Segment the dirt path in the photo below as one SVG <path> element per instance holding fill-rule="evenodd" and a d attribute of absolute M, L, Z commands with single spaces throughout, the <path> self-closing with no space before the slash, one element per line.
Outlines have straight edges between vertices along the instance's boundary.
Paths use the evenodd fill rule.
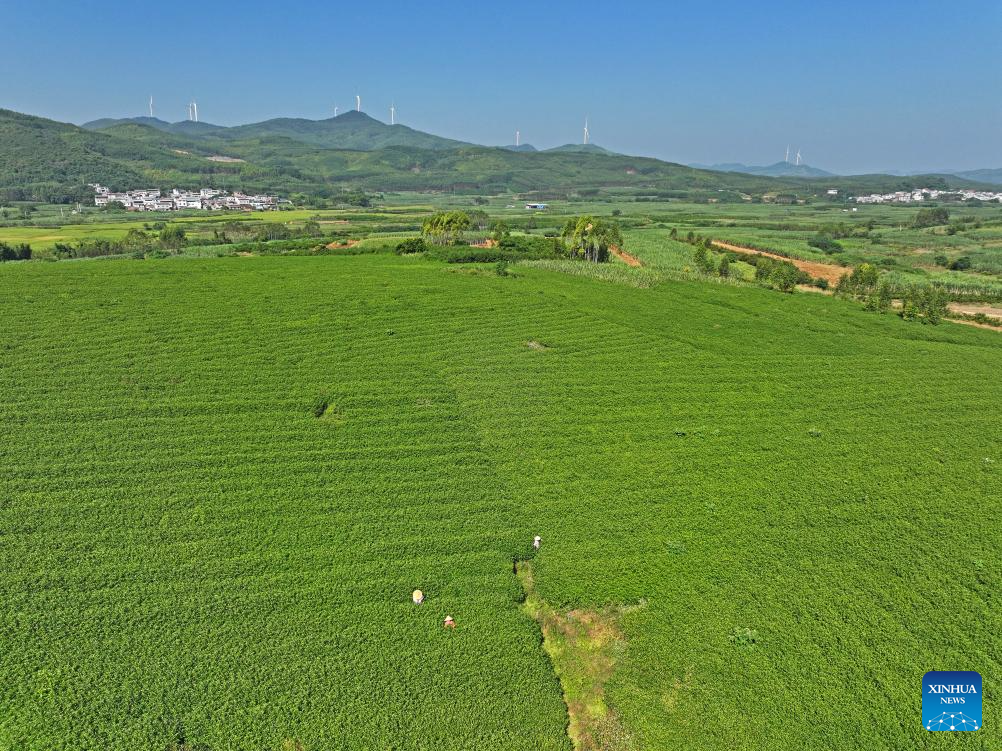
<path fill-rule="evenodd" d="M 641 261 L 636 257 L 622 250 L 616 246 L 610 246 L 609 251 L 615 256 L 626 263 L 628 266 L 635 267 L 642 267 L 643 265 Z"/>
<path fill-rule="evenodd" d="M 991 330 L 1002 333 L 1002 327 L 968 320 L 951 318 L 943 318 L 943 320 L 948 322 L 976 327 Z"/>
<path fill-rule="evenodd" d="M 973 315 L 980 313 L 990 317 L 1002 319 L 1002 307 L 999 307 L 986 304 L 976 303 L 951 302 L 948 306 L 950 311 Z"/>
<path fill-rule="evenodd" d="M 842 276 L 852 272 L 851 268 L 786 257 L 777 254 L 719 241 L 713 239 L 713 245 L 719 248 L 750 255 L 760 255 L 790 263 L 814 278 L 824 278 L 831 284 L 837 283 Z"/>

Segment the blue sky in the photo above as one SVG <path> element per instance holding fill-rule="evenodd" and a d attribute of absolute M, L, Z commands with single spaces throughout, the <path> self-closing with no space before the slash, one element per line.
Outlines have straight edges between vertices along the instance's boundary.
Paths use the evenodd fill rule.
<path fill-rule="evenodd" d="M 684 162 L 772 163 L 782 158 L 787 142 L 811 164 L 844 172 L 1002 166 L 1002 60 L 997 53 L 1002 31 L 1002 3 L 971 0 L 959 5 L 927 1 L 811 3 L 777 2 L 509 2 L 271 2 L 216 0 L 188 3 L 0 0 L 0 106 L 77 123 L 100 117 L 144 114 L 151 93 L 160 118 L 182 120 L 188 100 L 197 99 L 202 120 L 227 125 L 281 116 L 330 117 L 334 103 L 348 109 L 359 92 L 366 112 L 383 120 L 395 101 L 400 122 L 442 135 L 489 144 L 511 143 L 517 127 L 524 141 L 542 147 L 580 140 L 584 116 L 589 114 L 593 142 L 616 150 Z"/>

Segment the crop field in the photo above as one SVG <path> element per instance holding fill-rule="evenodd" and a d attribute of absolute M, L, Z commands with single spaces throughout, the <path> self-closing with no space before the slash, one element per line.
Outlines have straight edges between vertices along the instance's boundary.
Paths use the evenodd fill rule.
<path fill-rule="evenodd" d="M 0 632 L 0 751 L 92 750 L 570 749 L 567 709 L 575 690 L 560 683 L 512 568 L 513 558 L 531 559 L 537 602 L 570 618 L 620 605 L 623 648 L 604 690 L 605 710 L 624 728 L 607 749 L 781 749 L 940 748 L 946 742 L 920 727 L 920 677 L 930 669 L 979 670 L 989 683 L 1000 672 L 1002 479 L 1002 341 L 996 332 L 961 326 L 920 326 L 833 297 L 679 280 L 643 287 L 620 283 L 625 267 L 600 280 L 519 264 L 510 275 L 392 254 L 4 264 L 0 272 Z M 657 246 L 653 226 L 632 236 L 641 252 L 677 271 L 687 246 Z M 991 749 L 1002 714 L 988 693 L 983 731 L 964 739 L 970 748 Z"/>
<path fill-rule="evenodd" d="M 0 243 L 30 243 L 37 258 L 49 257 L 55 244 L 124 239 L 130 229 L 146 230 L 165 222 L 182 226 L 192 244 L 189 255 L 206 255 L 215 234 L 234 222 L 249 226 L 281 225 L 293 231 L 315 221 L 324 234 L 353 240 L 394 241 L 419 233 L 421 222 L 435 211 L 445 209 L 478 210 L 520 232 L 556 235 L 569 217 L 585 214 L 613 217 L 622 224 L 627 242 L 644 262 L 661 270 L 679 271 L 692 266 L 692 247 L 669 239 L 669 231 L 674 228 L 682 238 L 690 232 L 724 242 L 775 252 L 794 258 L 851 268 L 867 262 L 878 266 L 896 286 L 907 287 L 933 283 L 945 287 L 955 299 L 1002 301 L 1002 206 L 949 205 L 951 225 L 913 228 L 917 207 L 863 204 L 854 211 L 841 202 L 789 206 L 772 204 L 708 204 L 637 200 L 609 191 L 594 196 L 552 200 L 546 212 L 526 212 L 523 200 L 513 195 L 478 197 L 439 193 L 388 193 L 373 208 L 309 209 L 241 214 L 116 214 L 88 209 L 68 224 L 54 206 L 42 206 L 30 219 L 0 225 Z M 811 244 L 819 235 L 834 234 L 839 251 L 826 253 Z M 753 278 L 754 268 L 737 264 L 732 270 L 737 277 Z M 964 258 L 970 267 L 958 271 L 947 266 Z M 208 254 L 224 254 L 226 249 L 214 247 Z"/>

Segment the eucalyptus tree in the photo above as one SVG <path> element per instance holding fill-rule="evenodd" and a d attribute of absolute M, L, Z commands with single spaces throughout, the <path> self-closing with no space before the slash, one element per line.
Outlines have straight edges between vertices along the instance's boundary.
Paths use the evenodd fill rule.
<path fill-rule="evenodd" d="M 590 216 L 583 216 L 575 219 L 569 219 L 565 225 L 562 236 L 568 245 L 572 256 L 580 256 L 591 262 L 604 262 L 608 260 L 609 249 L 614 246 L 621 246 L 623 241 L 619 226 L 616 222 Z"/>

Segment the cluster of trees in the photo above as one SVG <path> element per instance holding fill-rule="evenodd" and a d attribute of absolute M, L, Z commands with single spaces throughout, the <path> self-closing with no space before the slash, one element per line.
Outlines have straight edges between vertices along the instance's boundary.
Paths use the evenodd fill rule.
<path fill-rule="evenodd" d="M 719 263 L 715 263 L 713 252 L 716 249 L 711 238 L 697 235 L 690 231 L 682 241 L 695 246 L 694 261 L 698 270 L 703 273 L 709 275 L 716 274 L 723 278 L 730 277 L 730 263 L 738 257 L 735 253 L 725 252 Z M 679 240 L 678 229 L 673 227 L 669 234 L 671 239 Z"/>
<path fill-rule="evenodd" d="M 947 313 L 948 298 L 944 290 L 932 285 L 923 285 L 907 288 L 902 293 L 902 307 L 899 314 L 904 320 L 913 321 L 919 321 L 924 324 L 937 325 Z"/>
<path fill-rule="evenodd" d="M 748 258 L 756 267 L 755 277 L 757 281 L 783 292 L 792 292 L 798 284 L 808 284 L 812 282 L 811 277 L 791 263 L 763 256 L 757 255 Z"/>
<path fill-rule="evenodd" d="M 850 274 L 842 277 L 836 288 L 836 293 L 863 301 L 866 309 L 874 312 L 885 313 L 891 310 L 895 296 L 901 296 L 902 306 L 899 314 L 904 320 L 917 321 L 934 325 L 940 322 L 947 312 L 948 297 L 944 289 L 933 285 L 923 285 L 909 286 L 896 290 L 886 277 L 881 275 L 876 267 L 864 262 Z"/>
<path fill-rule="evenodd" d="M 85 258 L 129 254 L 140 256 L 156 251 L 167 251 L 176 252 L 187 244 L 187 236 L 184 228 L 178 225 L 168 225 L 158 224 L 162 228 L 157 232 L 150 232 L 134 228 L 129 230 L 125 236 L 118 240 L 101 239 L 80 241 L 76 243 L 56 243 L 53 249 L 53 254 L 56 259 Z"/>
<path fill-rule="evenodd" d="M 435 245 L 452 245 L 462 238 L 464 232 L 470 228 L 471 224 L 470 216 L 466 212 L 460 211 L 450 211 L 446 212 L 440 212 L 425 220 L 422 226 L 422 233 L 429 238 Z"/>
<path fill-rule="evenodd" d="M 923 208 L 918 211 L 912 225 L 915 228 L 923 228 L 948 224 L 949 222 L 949 213 L 948 209 L 941 207 L 935 208 Z"/>
<path fill-rule="evenodd" d="M 0 242 L 0 262 L 20 260 L 29 260 L 32 255 L 32 250 L 29 244 L 24 244 L 13 245 Z"/>
<path fill-rule="evenodd" d="M 836 286 L 836 294 L 862 299 L 871 294 L 876 288 L 880 279 L 879 270 L 870 263 L 862 263 L 849 274 L 843 275 Z"/>
<path fill-rule="evenodd" d="M 621 231 L 617 222 L 591 216 L 582 216 L 569 219 L 563 229 L 561 236 L 567 245 L 571 258 L 582 258 L 591 262 L 607 262 L 611 247 L 622 247 L 623 243 Z"/>

